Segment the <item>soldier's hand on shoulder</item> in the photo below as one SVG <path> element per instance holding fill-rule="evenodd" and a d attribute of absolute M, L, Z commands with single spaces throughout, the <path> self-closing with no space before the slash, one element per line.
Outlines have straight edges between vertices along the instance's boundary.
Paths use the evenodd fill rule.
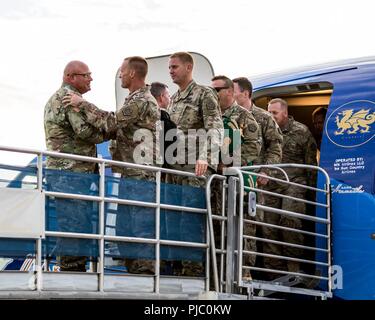
<path fill-rule="evenodd" d="M 70 106 L 74 107 L 71 109 L 76 112 L 79 112 L 79 107 L 78 109 L 79 104 L 83 102 L 84 100 L 83 98 L 73 93 L 69 93 L 65 95 L 62 100 L 64 107 Z"/>

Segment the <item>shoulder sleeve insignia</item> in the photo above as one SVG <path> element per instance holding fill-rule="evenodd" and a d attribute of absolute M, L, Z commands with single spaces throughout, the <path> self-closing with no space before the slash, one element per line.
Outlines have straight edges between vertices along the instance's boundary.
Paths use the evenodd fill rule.
<path fill-rule="evenodd" d="M 247 127 L 247 129 L 251 132 L 255 132 L 257 131 L 257 127 L 254 123 L 250 123 Z"/>
<path fill-rule="evenodd" d="M 130 116 L 132 113 L 132 111 L 130 107 L 128 106 L 124 108 L 123 111 L 123 115 L 126 116 Z"/>
<path fill-rule="evenodd" d="M 211 97 L 209 97 L 204 100 L 206 100 L 205 103 L 207 110 L 211 111 L 216 109 L 217 107 L 217 106 Z"/>

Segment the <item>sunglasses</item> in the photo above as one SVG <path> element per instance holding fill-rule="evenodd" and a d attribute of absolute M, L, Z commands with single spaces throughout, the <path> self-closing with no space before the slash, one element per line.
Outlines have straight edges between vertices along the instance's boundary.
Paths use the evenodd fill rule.
<path fill-rule="evenodd" d="M 227 89 L 230 87 L 215 87 L 213 88 L 217 91 L 215 92 L 219 92 L 223 89 Z"/>

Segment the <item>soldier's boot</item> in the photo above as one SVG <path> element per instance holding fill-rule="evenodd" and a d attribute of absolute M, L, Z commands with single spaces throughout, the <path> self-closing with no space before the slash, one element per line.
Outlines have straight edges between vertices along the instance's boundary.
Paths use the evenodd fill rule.
<path fill-rule="evenodd" d="M 60 271 L 69 271 L 82 272 L 86 272 L 86 257 L 82 256 L 61 256 L 59 259 Z"/>
<path fill-rule="evenodd" d="M 173 275 L 177 276 L 181 276 L 182 275 L 183 265 L 182 267 L 182 262 L 179 260 L 175 260 L 173 261 L 172 262 L 172 269 Z"/>
<path fill-rule="evenodd" d="M 172 261 L 161 260 L 160 265 L 160 274 L 163 275 L 173 275 L 173 266 Z"/>
<path fill-rule="evenodd" d="M 202 262 L 189 261 L 185 260 L 186 261 L 182 261 L 182 266 L 183 266 L 181 274 L 183 276 L 191 276 L 200 277 L 204 276 L 204 267 Z"/>
<path fill-rule="evenodd" d="M 152 276 L 155 272 L 154 263 L 155 262 L 151 260 L 141 259 L 134 260 L 136 259 L 126 259 L 126 265 L 128 269 L 128 272 L 134 274 L 152 274 Z"/>

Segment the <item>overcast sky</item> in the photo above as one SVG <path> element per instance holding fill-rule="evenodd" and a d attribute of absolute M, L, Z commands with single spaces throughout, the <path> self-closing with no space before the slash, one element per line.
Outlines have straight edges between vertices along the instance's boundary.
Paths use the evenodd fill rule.
<path fill-rule="evenodd" d="M 115 110 L 115 95 L 114 88 L 115 74 L 124 57 L 132 55 L 150 56 L 163 55 L 178 51 L 192 51 L 201 53 L 210 59 L 216 74 L 225 74 L 230 77 L 254 75 L 299 66 L 343 59 L 375 55 L 374 26 L 375 1 L 362 0 L 352 1 L 343 0 L 339 1 L 319 0 L 310 1 L 278 0 L 217 0 L 213 1 L 195 0 L 63 0 L 0 0 L 0 90 L 1 94 L 0 113 L 0 145 L 44 149 L 43 110 L 48 99 L 61 84 L 63 68 L 68 61 L 77 59 L 87 62 L 93 74 L 92 90 L 84 96 L 105 110 Z M 26 163 L 30 157 L 10 157 L 0 152 L 0 163 Z"/>

